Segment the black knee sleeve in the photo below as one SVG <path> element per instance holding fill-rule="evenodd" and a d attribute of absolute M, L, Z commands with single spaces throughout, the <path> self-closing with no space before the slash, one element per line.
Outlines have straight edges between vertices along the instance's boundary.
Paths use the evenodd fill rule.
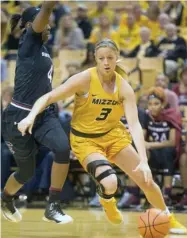
<path fill-rule="evenodd" d="M 95 160 L 97 161 L 93 161 L 87 165 L 87 169 L 89 173 L 95 182 L 96 184 L 96 189 L 99 196 L 103 198 L 108 199 L 112 198 L 116 193 L 112 194 L 109 195 L 105 194 L 105 190 L 104 186 L 100 183 L 101 180 L 107 177 L 112 174 L 115 174 L 117 178 L 118 184 L 118 188 L 120 185 L 120 179 L 117 177 L 116 172 L 112 167 L 111 165 L 108 161 L 104 160 Z M 110 169 L 109 169 L 100 174 L 99 176 L 95 177 L 96 168 L 105 165 L 109 166 L 112 168 Z"/>
<path fill-rule="evenodd" d="M 14 174 L 15 179 L 21 184 L 24 184 L 34 176 L 36 164 L 35 166 L 35 155 L 31 155 L 28 157 L 20 158 L 16 158 L 17 166 L 18 164 L 18 169 Z"/>
<path fill-rule="evenodd" d="M 56 163 L 63 164 L 69 164 L 70 160 L 70 147 L 68 143 L 64 143 L 61 147 L 58 146 L 54 151 L 55 155 L 54 160 Z"/>

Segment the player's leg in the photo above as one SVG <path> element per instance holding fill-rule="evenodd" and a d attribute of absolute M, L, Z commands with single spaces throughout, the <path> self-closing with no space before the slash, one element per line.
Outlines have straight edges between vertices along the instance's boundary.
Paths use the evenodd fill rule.
<path fill-rule="evenodd" d="M 35 130 L 34 135 L 35 139 L 40 143 L 49 148 L 55 154 L 51 172 L 51 185 L 49 191 L 49 202 L 46 208 L 44 219 L 46 221 L 51 221 L 62 224 L 68 223 L 74 221 L 71 217 L 63 213 L 63 212 L 60 208 L 60 201 L 61 191 L 66 179 L 69 167 L 69 160 L 70 148 L 68 139 L 57 118 L 52 116 L 48 116 L 44 122 L 39 128 Z"/>
<path fill-rule="evenodd" d="M 116 201 L 114 197 L 115 194 L 119 185 L 119 180 L 117 177 L 116 173 L 113 169 L 111 165 L 103 154 L 94 152 L 96 153 L 92 153 L 86 157 L 82 163 L 83 166 L 92 177 L 96 184 L 97 190 L 98 195 L 99 194 L 100 198 L 100 200 L 99 198 L 101 204 L 104 208 L 107 217 L 108 217 L 109 221 L 113 223 L 114 224 L 121 224 L 123 221 L 123 217 L 119 210 L 117 209 L 116 205 Z"/>
<path fill-rule="evenodd" d="M 137 166 L 140 162 L 140 159 L 137 153 L 134 148 L 130 145 L 129 145 L 114 156 L 113 160 L 116 165 L 122 170 L 129 175 L 129 177 L 133 179 L 136 183 L 144 192 L 149 202 L 156 208 L 158 208 L 167 212 L 168 212 L 170 219 L 171 228 L 171 232 L 176 233 L 186 233 L 187 231 L 185 227 L 183 226 L 178 222 L 176 220 L 173 215 L 170 214 L 166 206 L 161 192 L 160 189 L 157 184 L 153 181 L 149 184 L 146 183 L 144 179 L 143 173 L 139 172 L 133 172 L 133 171 Z"/>
<path fill-rule="evenodd" d="M 7 141 L 7 143 L 14 156 L 18 169 L 15 173 L 11 174 L 7 181 L 5 185 L 5 187 L 1 195 L 2 200 L 1 205 L 2 211 L 5 218 L 10 221 L 15 222 L 19 222 L 22 218 L 21 214 L 19 212 L 16 208 L 14 204 L 14 197 L 18 190 L 30 179 L 31 179 L 34 174 L 35 170 L 35 157 L 37 149 L 34 141 L 32 137 L 29 136 L 27 143 L 23 143 L 27 141 L 22 138 L 22 140 Z M 25 147 L 21 148 L 19 148 L 23 146 Z"/>

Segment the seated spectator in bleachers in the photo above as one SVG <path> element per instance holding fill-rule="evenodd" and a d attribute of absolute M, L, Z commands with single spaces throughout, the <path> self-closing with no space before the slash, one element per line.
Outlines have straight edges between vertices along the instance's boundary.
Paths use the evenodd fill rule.
<path fill-rule="evenodd" d="M 17 52 L 19 44 L 19 40 L 22 33 L 19 27 L 19 23 L 18 26 L 12 31 L 11 29 L 11 33 L 8 34 L 6 44 L 5 42 L 5 46 L 7 51 L 5 58 L 6 56 L 6 59 L 11 60 L 15 60 L 17 56 Z M 16 18 L 20 16 L 16 15 L 13 17 Z"/>
<path fill-rule="evenodd" d="M 59 52 L 59 50 L 64 49 L 69 49 L 73 50 L 86 48 L 85 47 L 84 38 L 82 30 L 78 27 L 76 26 L 76 22 L 75 22 L 70 14 L 66 14 L 61 18 L 57 32 L 56 31 L 54 50 L 55 52 Z"/>
<path fill-rule="evenodd" d="M 159 173 L 163 174 L 164 178 L 164 185 L 163 183 L 164 190 L 164 194 L 167 204 L 171 204 L 172 177 L 175 167 L 175 161 L 178 155 L 180 149 L 181 127 L 181 121 L 180 114 L 174 109 L 164 109 L 166 103 L 166 99 L 165 94 L 163 89 L 158 87 L 154 87 L 149 90 L 148 95 L 148 113 L 143 127 L 145 132 L 146 147 L 149 152 L 149 164 L 151 168 L 153 175 Z"/>
<path fill-rule="evenodd" d="M 158 18 L 159 25 L 159 29 L 158 34 L 156 37 L 155 42 L 159 42 L 160 41 L 165 37 L 166 37 L 165 26 L 170 23 L 171 20 L 170 20 L 169 16 L 165 13 L 161 13 Z"/>
<path fill-rule="evenodd" d="M 180 74 L 180 78 L 179 82 L 175 87 L 174 85 L 173 91 L 177 94 L 179 101 L 179 106 L 183 117 L 186 118 L 187 118 L 187 65 L 185 65 L 182 69 Z"/>
<path fill-rule="evenodd" d="M 57 1 L 54 8 L 53 12 L 55 17 L 55 25 L 58 29 L 60 19 L 65 15 L 67 14 L 71 14 L 69 13 L 71 12 L 69 7 L 65 5 L 63 5 L 65 4 L 59 1 Z"/>
<path fill-rule="evenodd" d="M 148 27 L 151 31 L 151 38 L 154 42 L 155 41 L 159 33 L 160 28 L 159 24 L 158 19 L 160 13 L 160 9 L 157 5 L 156 3 L 149 5 L 149 7 L 147 11 L 147 15 L 149 19 L 148 23 Z"/>
<path fill-rule="evenodd" d="M 187 5 L 185 1 L 167 1 L 167 3 L 164 10 L 169 15 L 172 20 L 172 22 L 178 26 L 185 27 L 187 26 Z"/>
<path fill-rule="evenodd" d="M 132 13 L 135 17 L 136 23 L 139 27 L 148 26 L 148 17 L 142 14 L 142 10 L 140 5 L 138 4 L 136 4 L 133 6 Z M 127 18 L 128 14 L 127 13 L 123 13 L 125 14 L 122 14 L 120 21 L 120 28 L 121 28 L 127 24 Z"/>
<path fill-rule="evenodd" d="M 88 44 L 87 47 L 87 51 L 86 58 L 83 62 L 81 67 L 82 69 L 82 70 L 90 68 L 95 66 L 96 62 L 95 61 L 95 49 L 94 45 L 90 44 Z"/>
<path fill-rule="evenodd" d="M 161 40 L 158 44 L 158 47 L 161 53 L 160 52 L 160 56 L 164 57 L 166 65 L 166 73 L 169 77 L 176 76 L 176 74 L 178 67 L 177 61 L 180 59 L 185 60 L 187 57 L 187 53 L 186 44 L 185 40 L 177 35 L 177 29 L 176 25 L 170 23 L 165 26 L 166 33 L 166 37 Z"/>
<path fill-rule="evenodd" d="M 178 210 L 184 210 L 187 205 L 187 134 L 186 132 L 185 138 L 185 142 L 183 150 L 183 154 L 182 152 L 179 162 L 179 166 L 181 175 L 182 183 L 184 190 L 184 194 L 180 201 L 175 205 L 175 208 Z"/>
<path fill-rule="evenodd" d="M 120 47 L 121 51 L 122 51 L 126 54 L 128 53 L 136 47 L 140 42 L 140 37 L 139 35 L 140 29 L 136 22 L 134 15 L 130 13 L 127 17 L 127 24 L 120 27 L 118 33 L 119 31 L 120 43 Z"/>
<path fill-rule="evenodd" d="M 7 65 L 7 61 L 1 58 L 0 69 L 0 73 L 1 71 L 0 75 L 1 79 L 1 83 L 7 79 L 8 71 Z"/>
<path fill-rule="evenodd" d="M 115 16 L 114 11 L 111 10 L 107 8 L 108 2 L 106 1 L 97 1 L 96 4 L 96 8 L 91 10 L 88 12 L 88 16 L 92 24 L 93 25 L 95 26 L 99 24 L 99 19 L 101 15 L 106 15 L 108 18 L 111 24 L 113 24 L 114 20 L 115 20 Z"/>
<path fill-rule="evenodd" d="M 166 75 L 162 74 L 159 74 L 156 78 L 155 82 L 155 86 L 158 87 L 159 87 L 163 88 L 166 96 L 166 104 L 167 104 L 169 108 L 175 108 L 178 112 L 179 110 L 179 101 L 177 96 L 175 92 L 174 92 L 168 88 L 169 84 L 169 79 Z"/>
<path fill-rule="evenodd" d="M 85 39 L 88 39 L 90 36 L 92 30 L 92 26 L 89 19 L 88 18 L 88 10 L 86 6 L 87 5 L 82 4 L 79 4 L 77 10 L 77 15 L 75 19 L 80 29 L 82 29 L 84 36 Z"/>
<path fill-rule="evenodd" d="M 146 57 L 155 57 L 157 56 L 159 52 L 157 48 L 154 44 L 150 37 L 151 37 L 151 30 L 149 28 L 145 27 L 141 27 L 140 29 L 140 33 L 141 43 L 134 48 L 130 53 L 126 54 L 126 55 L 122 53 L 123 56 L 128 57 L 139 57 L 137 58 Z"/>
<path fill-rule="evenodd" d="M 94 45 L 98 42 L 105 38 L 108 38 L 113 40 L 117 45 L 119 48 L 119 34 L 114 30 L 113 30 L 109 17 L 106 15 L 102 14 L 101 16 L 100 14 L 98 26 L 94 27 L 91 33 L 91 35 L 89 39 L 89 43 L 94 44 Z"/>
<path fill-rule="evenodd" d="M 143 110 L 146 110 L 147 108 L 147 96 L 148 95 L 144 94 L 140 96 L 138 100 L 138 104 L 137 102 L 138 108 L 139 108 Z"/>

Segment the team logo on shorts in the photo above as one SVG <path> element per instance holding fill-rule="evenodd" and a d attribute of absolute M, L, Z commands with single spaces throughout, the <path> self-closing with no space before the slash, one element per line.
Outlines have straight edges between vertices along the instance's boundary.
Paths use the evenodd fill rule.
<path fill-rule="evenodd" d="M 5 142 L 9 149 L 12 154 L 15 154 L 15 151 L 13 149 L 13 144 L 8 141 L 5 141 Z"/>

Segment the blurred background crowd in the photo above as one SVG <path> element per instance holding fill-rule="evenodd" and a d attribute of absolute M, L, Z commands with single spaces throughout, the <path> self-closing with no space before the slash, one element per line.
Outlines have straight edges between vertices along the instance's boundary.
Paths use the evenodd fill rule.
<path fill-rule="evenodd" d="M 120 50 L 120 58 L 128 76 L 128 80 L 136 94 L 140 121 L 145 133 L 146 148 L 148 153 L 149 162 L 155 178 L 162 188 L 167 205 L 179 210 L 187 209 L 187 142 L 186 138 L 187 126 L 187 1 L 105 1 L 80 1 L 58 1 L 50 18 L 51 34 L 49 40 L 46 44 L 54 63 L 53 87 L 60 85 L 73 75 L 85 69 L 95 66 L 94 53 L 94 47 L 96 43 L 104 38 L 110 38 L 116 43 Z M 70 171 L 64 188 L 62 192 L 62 201 L 72 205 L 75 201 L 84 200 L 88 206 L 96 207 L 100 206 L 97 195 L 95 195 L 95 186 L 80 166 L 72 152 Z M 15 68 L 18 45 L 21 32 L 18 27 L 11 34 L 8 26 L 1 50 L 1 67 L 2 109 L 3 111 L 11 100 L 13 91 Z M 34 177 L 18 194 L 18 198 L 32 202 L 40 199 L 47 198 L 50 181 L 50 175 L 53 153 L 44 147 L 40 147 L 37 158 L 37 169 Z M 117 194 L 119 199 L 118 206 L 122 208 L 133 208 L 138 209 L 147 205 L 144 197 L 135 184 L 124 175 L 116 168 L 123 184 Z M 173 127 L 173 123 L 168 123 L 167 115 L 163 114 L 158 123 L 148 120 L 146 115 L 147 109 L 151 110 L 154 105 L 149 105 L 148 97 L 151 92 L 160 97 L 162 102 L 162 108 L 176 110 L 175 120 L 177 125 Z M 1 29 L 10 19 L 12 14 L 23 12 L 29 6 L 40 6 L 41 1 L 1 1 Z M 10 173 L 16 169 L 13 157 L 4 142 L 2 137 L 1 144 L 1 188 L 3 188 Z M 74 96 L 58 103 L 57 112 L 65 132 L 69 135 L 71 118 L 73 108 Z M 175 133 L 176 139 L 172 142 L 173 130 L 182 126 L 182 133 Z M 128 127 L 124 116 L 121 121 Z M 152 146 L 152 142 L 158 143 L 156 147 Z M 157 158 L 162 158 L 162 162 Z"/>

